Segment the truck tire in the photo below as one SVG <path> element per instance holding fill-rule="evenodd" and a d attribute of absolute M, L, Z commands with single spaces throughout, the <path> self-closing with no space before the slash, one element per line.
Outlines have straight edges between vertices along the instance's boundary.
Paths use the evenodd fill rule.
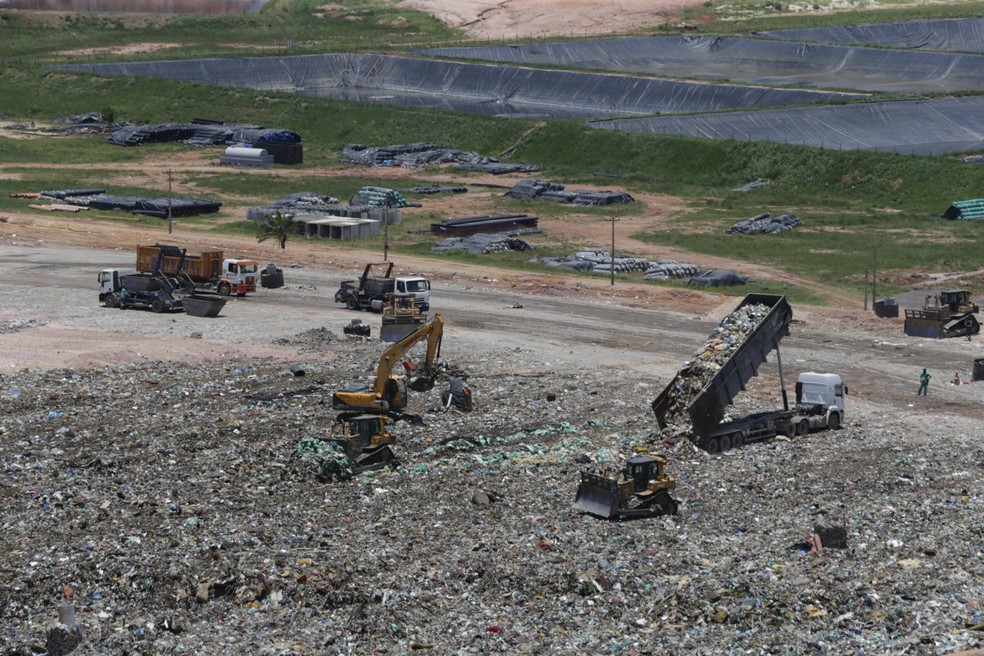
<path fill-rule="evenodd" d="M 349 296 L 346 300 L 346 305 L 347 309 L 352 310 L 359 310 L 359 304 L 357 298 L 354 296 Z"/>
<path fill-rule="evenodd" d="M 840 417 L 838 413 L 831 413 L 827 421 L 827 427 L 831 430 L 837 430 L 840 426 Z"/>
<path fill-rule="evenodd" d="M 796 436 L 802 436 L 806 435 L 809 431 L 809 423 L 806 419 L 802 419 L 796 426 Z"/>
<path fill-rule="evenodd" d="M 739 431 L 731 434 L 731 448 L 733 449 L 742 448 L 745 444 L 744 434 Z"/>
<path fill-rule="evenodd" d="M 110 293 L 105 296 L 103 303 L 105 307 L 110 308 L 114 308 L 118 307 L 119 303 L 119 297 L 114 293 Z"/>
<path fill-rule="evenodd" d="M 711 437 L 704 440 L 702 447 L 708 454 L 718 454 L 721 450 L 721 445 L 717 438 Z"/>
<path fill-rule="evenodd" d="M 164 309 L 164 302 L 159 298 L 154 298 L 151 302 L 151 310 L 155 313 L 161 313 Z"/>
<path fill-rule="evenodd" d="M 231 296 L 231 285 L 226 282 L 221 282 L 217 287 L 217 293 L 221 295 L 227 296 Z"/>
<path fill-rule="evenodd" d="M 732 446 L 731 437 L 730 435 L 722 435 L 717 438 L 719 445 L 720 452 L 725 452 L 731 449 Z"/>

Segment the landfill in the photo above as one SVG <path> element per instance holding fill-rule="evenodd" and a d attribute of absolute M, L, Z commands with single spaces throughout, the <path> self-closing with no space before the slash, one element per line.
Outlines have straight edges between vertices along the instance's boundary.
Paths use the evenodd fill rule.
<path fill-rule="evenodd" d="M 630 369 L 544 362 L 540 351 L 516 342 L 467 349 L 446 338 L 441 358 L 468 373 L 476 404 L 469 414 L 444 406 L 439 387 L 411 395 L 410 408 L 424 423 L 396 422 L 398 466 L 327 482 L 321 446 L 334 421 L 330 393 L 373 372 L 380 351 L 375 341 L 319 329 L 275 339 L 298 352 L 300 362 L 237 356 L 197 363 L 144 362 L 91 369 L 12 370 L 0 375 L 0 524 L 5 552 L 0 561 L 0 652 L 7 654 L 405 654 L 778 654 L 944 654 L 983 646 L 980 543 L 982 494 L 974 483 L 980 460 L 979 436 L 944 418 L 914 440 L 906 418 L 859 407 L 842 430 L 792 441 L 780 439 L 713 456 L 659 436 L 647 402 L 662 388 L 658 378 Z M 601 521 L 571 508 L 581 469 L 588 466 L 616 467 L 638 450 L 667 454 L 681 515 L 628 522 Z M 711 366 L 747 319 L 740 317 L 705 348 Z"/>

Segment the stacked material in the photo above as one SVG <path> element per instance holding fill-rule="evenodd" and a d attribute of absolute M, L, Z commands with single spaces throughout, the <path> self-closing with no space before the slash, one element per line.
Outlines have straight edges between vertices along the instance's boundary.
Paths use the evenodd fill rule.
<path fill-rule="evenodd" d="M 478 233 L 465 237 L 449 237 L 437 243 L 431 248 L 431 252 L 444 253 L 455 250 L 466 250 L 473 254 L 486 254 L 517 251 L 527 251 L 533 249 L 528 243 L 522 240 L 498 234 Z"/>
<path fill-rule="evenodd" d="M 720 368 L 754 330 L 771 310 L 766 304 L 749 304 L 739 308 L 724 318 L 715 329 L 704 345 L 692 360 L 685 363 L 678 373 L 676 387 L 670 391 L 670 403 L 666 418 L 669 423 L 678 425 L 683 422 L 688 422 L 687 408 Z"/>
<path fill-rule="evenodd" d="M 769 234 L 776 234 L 796 228 L 803 224 L 802 220 L 791 214 L 784 214 L 777 217 L 773 217 L 768 213 L 763 213 L 748 220 L 737 223 L 725 230 L 725 234 L 748 234 L 752 233 Z"/>
<path fill-rule="evenodd" d="M 339 158 L 342 162 L 374 166 L 396 166 L 406 168 L 420 168 L 430 165 L 438 165 L 451 163 L 466 164 L 483 164 L 495 160 L 477 153 L 438 147 L 433 143 L 421 142 L 420 143 L 393 145 L 385 147 L 369 147 L 359 144 L 346 145 Z"/>
<path fill-rule="evenodd" d="M 587 206 L 595 206 L 622 203 L 626 204 L 635 202 L 634 198 L 625 192 L 580 190 L 566 191 L 563 185 L 537 179 L 524 179 L 516 183 L 504 196 L 519 200 L 539 199 L 548 200 L 560 203 Z"/>
<path fill-rule="evenodd" d="M 407 207 L 412 205 L 403 197 L 401 193 L 393 189 L 370 186 L 363 186 L 355 196 L 351 200 L 350 204 L 354 206 L 385 207 Z"/>
<path fill-rule="evenodd" d="M 173 217 L 191 216 L 219 212 L 222 202 L 185 197 L 167 198 L 155 198 L 109 195 L 98 189 L 70 190 L 41 191 L 39 196 L 43 198 L 56 198 L 68 204 L 102 210 L 124 210 L 135 214 L 165 218 L 170 214 Z"/>
<path fill-rule="evenodd" d="M 644 280 L 654 281 L 658 281 L 689 278 L 698 275 L 699 269 L 696 265 L 687 263 L 681 263 L 670 260 L 660 260 L 645 271 Z"/>

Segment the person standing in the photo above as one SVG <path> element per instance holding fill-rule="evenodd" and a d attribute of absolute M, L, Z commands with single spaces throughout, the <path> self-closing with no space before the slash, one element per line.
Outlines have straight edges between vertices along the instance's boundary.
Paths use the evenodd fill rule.
<path fill-rule="evenodd" d="M 932 376 L 928 372 L 924 367 L 919 379 L 920 384 L 917 395 L 927 396 L 929 382 Z"/>

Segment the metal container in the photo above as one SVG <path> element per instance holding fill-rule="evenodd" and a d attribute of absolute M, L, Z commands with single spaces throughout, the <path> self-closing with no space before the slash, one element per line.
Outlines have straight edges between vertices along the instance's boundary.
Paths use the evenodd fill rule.
<path fill-rule="evenodd" d="M 220 298 L 187 297 L 183 299 L 183 306 L 187 314 L 194 316 L 212 318 L 217 317 L 226 303 L 226 299 Z"/>

